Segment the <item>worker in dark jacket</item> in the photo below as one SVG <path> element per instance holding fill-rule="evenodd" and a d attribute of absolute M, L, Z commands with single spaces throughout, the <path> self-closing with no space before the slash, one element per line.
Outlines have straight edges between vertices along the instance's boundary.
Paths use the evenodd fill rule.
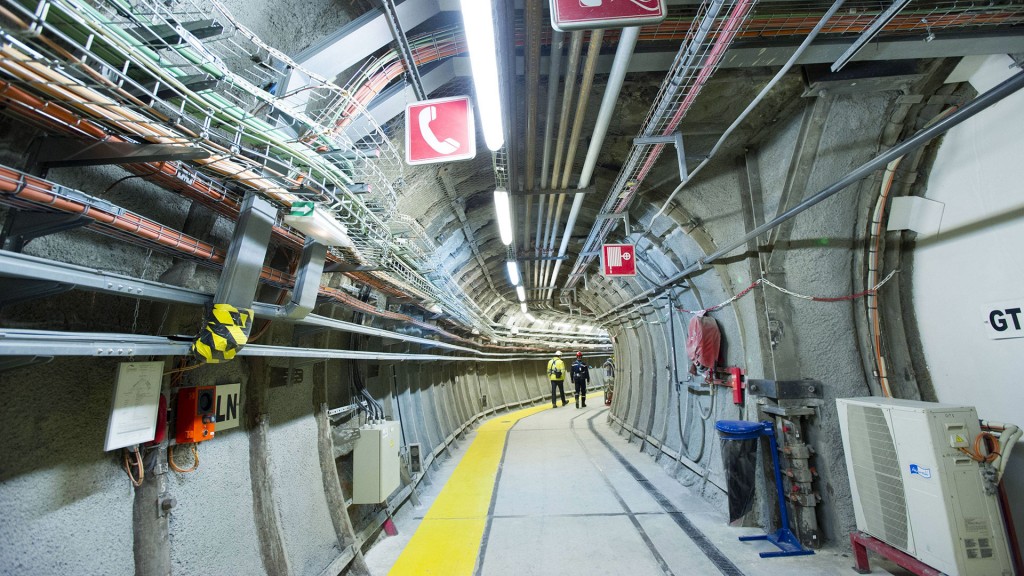
<path fill-rule="evenodd" d="M 575 392 L 576 408 L 580 408 L 582 403 L 582 407 L 586 407 L 586 384 L 590 381 L 589 368 L 583 361 L 582 356 L 582 352 L 578 351 L 576 355 L 576 360 L 571 367 L 571 375 L 575 388 Z"/>

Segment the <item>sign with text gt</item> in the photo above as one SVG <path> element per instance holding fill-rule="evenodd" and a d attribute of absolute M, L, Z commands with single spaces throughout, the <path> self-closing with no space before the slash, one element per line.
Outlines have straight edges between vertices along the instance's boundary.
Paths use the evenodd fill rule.
<path fill-rule="evenodd" d="M 602 246 L 601 260 L 602 266 L 602 275 L 606 277 L 613 276 L 636 276 L 635 253 L 635 246 L 631 244 L 606 244 Z"/>
<path fill-rule="evenodd" d="M 982 307 L 984 322 L 988 327 L 986 331 L 987 336 L 992 339 L 1024 338 L 1024 298 L 987 304 Z"/>
<path fill-rule="evenodd" d="M 406 105 L 405 126 L 406 163 L 412 165 L 435 163 L 469 159 L 474 157 L 476 152 L 474 112 L 468 96 L 421 101 Z"/>
<path fill-rule="evenodd" d="M 550 0 L 550 9 L 552 25 L 556 30 L 567 31 L 586 29 L 607 28 L 636 26 L 659 23 L 666 18 L 665 0 Z"/>

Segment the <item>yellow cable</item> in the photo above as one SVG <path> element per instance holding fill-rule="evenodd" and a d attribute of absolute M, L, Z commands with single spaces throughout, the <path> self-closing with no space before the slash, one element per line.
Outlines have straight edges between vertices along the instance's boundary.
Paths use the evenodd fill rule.
<path fill-rule="evenodd" d="M 191 447 L 194 459 L 194 463 L 191 468 L 183 469 L 177 466 L 174 460 L 174 451 L 177 446 L 170 446 L 168 450 L 168 465 L 175 471 L 181 473 L 189 473 L 195 471 L 199 465 L 199 458 L 197 444 L 192 442 Z"/>
<path fill-rule="evenodd" d="M 136 459 L 134 465 L 138 471 L 138 478 L 133 474 L 131 469 L 130 456 L 132 452 L 127 448 L 123 449 L 123 464 L 133 486 L 137 487 L 141 486 L 144 480 L 144 469 L 138 448 L 137 446 L 133 448 Z"/>

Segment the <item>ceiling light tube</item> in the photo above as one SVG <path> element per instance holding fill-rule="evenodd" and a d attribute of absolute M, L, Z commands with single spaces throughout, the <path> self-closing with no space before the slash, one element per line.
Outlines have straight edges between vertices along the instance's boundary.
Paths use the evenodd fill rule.
<path fill-rule="evenodd" d="M 525 302 L 522 302 L 520 306 L 521 306 L 521 312 L 524 314 L 528 313 L 527 312 L 527 306 Z"/>
<path fill-rule="evenodd" d="M 321 210 L 316 206 L 311 207 L 305 203 L 297 203 L 292 208 L 292 212 L 283 217 L 283 222 L 300 231 L 305 235 L 313 238 L 318 242 L 327 246 L 336 246 L 355 247 L 347 232 L 347 227 L 329 214 Z"/>
<path fill-rule="evenodd" d="M 507 246 L 511 244 L 513 239 L 510 206 L 508 192 L 501 188 L 497 188 L 494 193 L 494 198 L 496 215 L 498 222 L 500 235 L 502 243 Z"/>
<path fill-rule="evenodd" d="M 509 280 L 512 285 L 518 285 L 520 282 L 520 274 L 517 261 L 507 261 L 506 263 L 508 274 Z"/>
<path fill-rule="evenodd" d="M 504 145 L 503 120 L 498 75 L 498 53 L 496 47 L 492 5 L 492 0 L 460 0 L 466 38 L 469 49 L 475 92 L 486 144 L 491 151 L 498 151 Z"/>
<path fill-rule="evenodd" d="M 522 285 L 518 285 L 517 287 L 516 285 L 516 291 L 519 301 L 525 303 L 526 297 L 524 288 Z"/>

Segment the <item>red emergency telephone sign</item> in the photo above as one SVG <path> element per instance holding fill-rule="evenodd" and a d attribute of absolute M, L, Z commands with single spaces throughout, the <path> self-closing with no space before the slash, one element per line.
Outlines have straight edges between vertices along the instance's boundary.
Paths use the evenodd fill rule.
<path fill-rule="evenodd" d="M 406 106 L 405 125 L 406 163 L 412 165 L 435 163 L 469 159 L 474 157 L 476 152 L 474 112 L 468 96 L 455 97 L 415 102 Z"/>
<path fill-rule="evenodd" d="M 610 276 L 636 276 L 635 251 L 635 246 L 630 244 L 606 244 L 602 246 L 602 275 L 607 277 Z"/>
<path fill-rule="evenodd" d="M 656 24 L 665 19 L 667 13 L 665 0 L 550 0 L 550 9 L 552 25 L 555 29 L 565 31 L 584 29 L 623 27 Z"/>

